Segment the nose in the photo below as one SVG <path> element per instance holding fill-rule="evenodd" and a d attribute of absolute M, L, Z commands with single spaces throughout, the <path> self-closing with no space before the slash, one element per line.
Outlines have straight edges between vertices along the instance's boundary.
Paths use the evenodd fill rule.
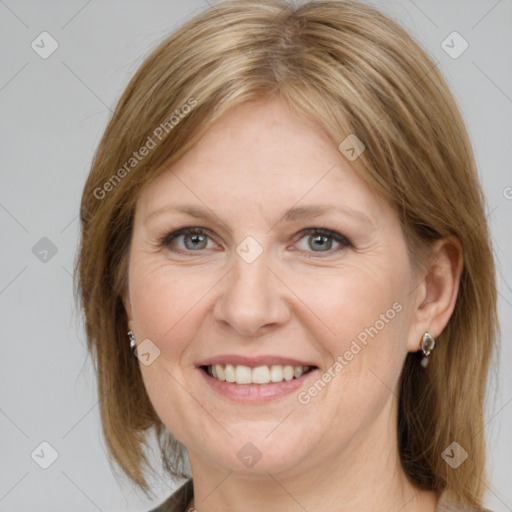
<path fill-rule="evenodd" d="M 259 258 L 250 263 L 237 255 L 234 256 L 233 267 L 224 280 L 219 296 L 214 308 L 214 316 L 217 322 L 239 335 L 250 337 L 258 337 L 286 323 L 290 317 L 290 310 L 286 295 L 287 288 L 279 277 L 276 271 L 270 268 L 264 252 Z"/>

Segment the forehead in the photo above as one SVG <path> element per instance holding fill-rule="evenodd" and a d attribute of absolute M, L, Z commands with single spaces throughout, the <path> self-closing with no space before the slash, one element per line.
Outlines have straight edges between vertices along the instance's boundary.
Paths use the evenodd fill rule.
<path fill-rule="evenodd" d="M 251 103 L 234 107 L 213 124 L 196 146 L 166 170 L 144 190 L 139 198 L 137 209 L 144 216 L 178 201 L 191 203 L 231 215 L 235 212 L 249 216 L 259 213 L 265 216 L 310 204 L 337 204 L 362 211 L 369 217 L 379 218 L 389 206 L 371 190 L 367 184 L 359 177 L 332 140 L 319 124 L 290 111 L 278 99 Z"/>

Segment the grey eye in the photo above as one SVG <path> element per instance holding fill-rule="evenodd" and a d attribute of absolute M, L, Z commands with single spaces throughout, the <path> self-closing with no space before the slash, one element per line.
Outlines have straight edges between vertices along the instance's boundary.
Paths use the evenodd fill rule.
<path fill-rule="evenodd" d="M 179 250 L 199 251 L 208 248 L 208 242 L 210 238 L 202 229 L 196 228 L 184 228 L 168 235 L 163 242 L 163 245 L 168 246 L 174 246 Z"/>
<path fill-rule="evenodd" d="M 303 251 L 308 252 L 324 253 L 327 252 L 335 252 L 342 248 L 349 247 L 351 242 L 339 233 L 329 230 L 317 228 L 312 228 L 303 233 L 302 237 L 298 243 L 298 248 Z"/>
<path fill-rule="evenodd" d="M 182 234 L 183 238 L 185 247 L 190 250 L 195 250 L 202 249 L 206 248 L 208 239 L 207 235 L 201 234 Z"/>
<path fill-rule="evenodd" d="M 319 249 L 323 252 L 331 249 L 334 241 L 327 236 L 323 235 L 308 235 L 308 246 L 312 249 Z"/>

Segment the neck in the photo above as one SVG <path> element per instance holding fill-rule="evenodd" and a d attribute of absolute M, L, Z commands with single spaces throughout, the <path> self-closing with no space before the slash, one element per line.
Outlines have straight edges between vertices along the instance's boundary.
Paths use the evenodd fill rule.
<path fill-rule="evenodd" d="M 367 512 L 378 510 L 382 512 L 435 512 L 438 498 L 434 492 L 422 490 L 408 479 L 401 466 L 396 438 L 396 422 L 388 419 L 397 417 L 388 409 L 368 428 L 355 435 L 343 450 L 336 452 L 330 446 L 308 455 L 300 465 L 288 471 L 277 473 L 265 472 L 249 476 L 233 472 L 212 464 L 209 460 L 189 450 L 189 458 L 194 484 L 194 497 L 187 511 L 192 507 L 199 512 L 258 512 L 262 510 L 277 510 L 287 512 L 335 510 L 339 512 Z"/>

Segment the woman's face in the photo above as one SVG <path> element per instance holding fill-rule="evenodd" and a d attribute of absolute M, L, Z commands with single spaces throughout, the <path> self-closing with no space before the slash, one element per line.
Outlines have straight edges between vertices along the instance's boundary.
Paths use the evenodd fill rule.
<path fill-rule="evenodd" d="M 187 447 L 191 463 L 242 473 L 266 476 L 266 472 L 299 472 L 334 461 L 354 461 L 376 450 L 395 446 L 398 381 L 406 353 L 417 350 L 422 332 L 413 317 L 418 297 L 418 281 L 412 272 L 399 219 L 393 209 L 365 185 L 336 146 L 318 126 L 287 111 L 278 100 L 236 106 L 213 126 L 199 144 L 143 191 L 137 201 L 129 268 L 129 289 L 124 299 L 130 326 L 138 341 L 141 372 L 151 401 L 163 423 Z M 206 373 L 215 362 L 216 378 Z M 195 233 L 177 233 L 184 228 L 195 228 Z"/>

